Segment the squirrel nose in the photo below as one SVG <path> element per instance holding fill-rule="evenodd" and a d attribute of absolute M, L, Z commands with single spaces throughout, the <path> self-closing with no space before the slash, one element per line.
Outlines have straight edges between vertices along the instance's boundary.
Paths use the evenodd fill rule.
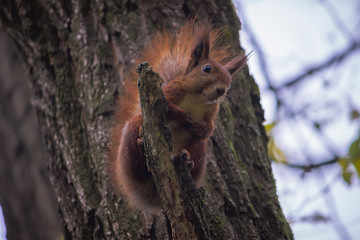
<path fill-rule="evenodd" d="M 218 87 L 216 90 L 219 97 L 224 95 L 226 90 L 226 89 L 222 87 Z"/>

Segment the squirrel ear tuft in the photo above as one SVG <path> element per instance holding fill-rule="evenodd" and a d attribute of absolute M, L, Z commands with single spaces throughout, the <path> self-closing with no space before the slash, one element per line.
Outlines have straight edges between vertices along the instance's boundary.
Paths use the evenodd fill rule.
<path fill-rule="evenodd" d="M 244 56 L 240 56 L 236 57 L 229 62 L 224 65 L 226 66 L 224 66 L 231 75 L 233 75 L 240 69 L 244 66 L 248 59 L 248 56 L 250 55 L 242 55 Z"/>
<path fill-rule="evenodd" d="M 207 59 L 209 56 L 209 34 L 207 33 L 200 37 L 198 42 L 197 43 L 191 54 L 191 57 L 186 72 L 190 72 L 191 70 L 197 66 L 202 59 Z"/>

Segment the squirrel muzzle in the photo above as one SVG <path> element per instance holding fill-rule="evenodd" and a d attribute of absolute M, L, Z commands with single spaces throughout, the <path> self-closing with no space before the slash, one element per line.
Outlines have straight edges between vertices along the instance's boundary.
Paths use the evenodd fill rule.
<path fill-rule="evenodd" d="M 207 104 L 212 104 L 217 103 L 222 100 L 225 95 L 227 91 L 228 87 L 221 83 L 215 83 L 204 89 L 203 90 L 202 94 L 207 100 Z"/>

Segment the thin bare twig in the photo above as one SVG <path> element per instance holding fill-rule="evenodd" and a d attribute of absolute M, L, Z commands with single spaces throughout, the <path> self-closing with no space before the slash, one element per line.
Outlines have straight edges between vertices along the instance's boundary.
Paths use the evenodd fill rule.
<path fill-rule="evenodd" d="M 318 163 L 310 164 L 298 164 L 290 163 L 284 164 L 287 166 L 292 168 L 296 168 L 304 170 L 306 172 L 308 172 L 314 169 L 324 166 L 333 164 L 339 161 L 339 159 L 340 158 L 336 157 L 330 160 Z"/>
<path fill-rule="evenodd" d="M 309 76 L 315 73 L 326 69 L 330 67 L 332 64 L 341 62 L 348 58 L 351 54 L 360 49 L 360 42 L 354 41 L 352 44 L 343 50 L 335 54 L 330 58 L 326 60 L 322 63 L 315 65 L 317 66 L 311 67 L 309 68 L 302 73 L 292 79 L 291 79 L 281 86 L 275 88 L 275 91 L 279 91 L 281 89 L 286 87 L 290 87 L 298 83 Z"/>

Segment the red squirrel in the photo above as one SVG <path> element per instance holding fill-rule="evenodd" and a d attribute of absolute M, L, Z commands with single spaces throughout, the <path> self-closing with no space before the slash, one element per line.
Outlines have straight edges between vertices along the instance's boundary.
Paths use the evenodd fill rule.
<path fill-rule="evenodd" d="M 184 149 L 188 152 L 193 163 L 191 173 L 196 187 L 200 185 L 204 177 L 206 166 L 206 145 L 214 129 L 214 119 L 219 109 L 219 105 L 231 85 L 231 77 L 247 62 L 247 57 L 243 55 L 230 59 L 229 46 L 222 46 L 218 44 L 221 37 L 220 30 L 213 30 L 208 23 L 197 22 L 193 20 L 186 23 L 176 35 L 166 31 L 158 33 L 144 50 L 142 56 L 137 62 L 147 61 L 155 72 L 159 73 L 164 81 L 162 88 L 168 103 L 168 110 L 165 116 L 171 129 L 174 142 L 174 153 L 178 153 Z M 141 113 L 137 85 L 136 86 L 137 76 L 133 71 L 131 75 L 125 82 L 124 91 L 119 98 L 116 111 L 116 123 L 112 133 L 109 155 L 111 174 L 116 190 L 127 199 L 130 204 L 138 209 L 150 212 L 157 212 L 161 210 L 161 203 L 151 174 L 147 168 L 142 146 L 141 129 L 143 121 Z"/>

